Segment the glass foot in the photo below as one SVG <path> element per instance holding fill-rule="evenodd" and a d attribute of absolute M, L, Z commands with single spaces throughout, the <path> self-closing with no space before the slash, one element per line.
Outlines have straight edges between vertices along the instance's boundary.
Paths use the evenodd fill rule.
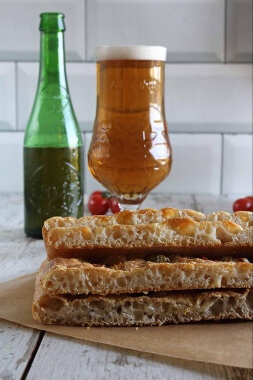
<path fill-rule="evenodd" d="M 119 196 L 116 195 L 116 199 L 117 199 L 119 204 L 121 208 L 121 210 L 127 210 L 136 211 L 140 209 L 143 201 L 144 201 L 147 195 L 139 195 L 134 197 L 134 196 L 125 195 Z"/>
<path fill-rule="evenodd" d="M 121 211 L 126 210 L 134 211 L 138 211 L 141 207 L 141 203 L 139 204 L 125 204 L 119 203 L 119 205 L 121 209 Z"/>

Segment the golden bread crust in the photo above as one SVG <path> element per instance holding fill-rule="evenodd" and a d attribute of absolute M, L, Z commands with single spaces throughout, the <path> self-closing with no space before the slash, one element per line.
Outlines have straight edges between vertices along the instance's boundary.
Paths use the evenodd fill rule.
<path fill-rule="evenodd" d="M 253 243 L 252 241 L 253 227 L 247 227 L 238 224 L 230 220 L 210 221 L 198 222 L 189 218 L 171 218 L 161 223 L 139 224 L 134 225 L 116 224 L 108 225 L 104 227 L 97 227 L 93 229 L 89 227 L 55 227 L 50 229 L 44 237 L 48 258 L 51 259 L 57 257 L 82 257 L 90 260 L 91 253 L 95 257 L 99 260 L 116 250 L 120 250 L 128 252 L 130 256 L 136 254 L 136 257 L 143 257 L 143 251 L 152 250 L 163 252 L 167 251 L 177 253 L 178 250 L 187 255 L 187 249 L 195 255 L 199 255 L 201 250 L 205 251 L 204 255 L 219 255 L 222 247 L 223 254 L 231 254 L 234 256 L 249 255 L 253 256 Z"/>
<path fill-rule="evenodd" d="M 231 214 L 227 212 L 221 211 L 214 212 L 206 215 L 198 211 L 186 209 L 181 210 L 173 208 L 164 208 L 159 210 L 153 209 L 146 209 L 134 211 L 125 210 L 111 216 L 103 215 L 85 216 L 78 219 L 71 217 L 54 217 L 50 218 L 44 222 L 44 225 L 42 230 L 44 239 L 46 239 L 49 230 L 56 227 L 88 227 L 92 229 L 98 227 L 105 227 L 109 225 L 116 224 L 134 225 L 141 224 L 160 223 L 172 218 L 188 218 L 197 222 L 206 221 L 215 221 L 230 220 L 244 227 L 251 227 L 253 224 L 252 212 L 241 211 Z"/>

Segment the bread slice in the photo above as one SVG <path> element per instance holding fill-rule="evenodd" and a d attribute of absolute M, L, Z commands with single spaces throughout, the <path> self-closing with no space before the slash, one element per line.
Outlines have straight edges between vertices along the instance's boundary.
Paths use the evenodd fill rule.
<path fill-rule="evenodd" d="M 182 218 L 174 217 L 160 223 L 140 224 L 115 224 L 93 228 L 80 226 L 74 227 L 55 227 L 48 230 L 44 237 L 48 258 L 50 260 L 56 257 L 80 257 L 99 262 L 109 255 L 120 250 L 131 258 L 135 257 L 142 258 L 149 251 L 167 255 L 173 253 L 197 256 L 208 256 L 212 257 L 224 255 L 251 257 L 253 256 L 253 243 L 252 239 L 253 233 L 253 227 L 241 225 L 229 220 L 199 222 L 189 218 Z"/>
<path fill-rule="evenodd" d="M 253 320 L 253 289 L 248 289 L 244 290 L 186 291 L 165 292 L 151 293 L 147 295 L 121 295 L 99 296 L 94 295 L 90 296 L 79 296 L 59 295 L 51 296 L 45 293 L 39 281 L 37 281 L 36 285 L 34 302 L 32 308 L 33 317 L 37 321 L 44 324 L 54 324 L 78 326 L 129 326 L 162 325 L 168 323 L 193 322 L 212 320 L 236 319 Z"/>
<path fill-rule="evenodd" d="M 167 257 L 159 255 L 155 255 L 147 256 L 146 259 L 126 260 L 124 256 L 119 254 L 115 256 L 110 257 L 104 262 L 100 264 L 92 264 L 80 259 L 71 259 L 57 258 L 50 261 L 46 260 L 42 265 L 39 272 L 39 276 L 41 284 L 47 294 L 83 294 L 87 295 L 91 293 L 101 295 L 114 294 L 137 293 L 156 291 L 162 291 L 196 289 L 235 288 L 253 288 L 253 264 L 246 259 L 236 260 L 232 260 L 228 258 L 223 258 L 223 261 L 214 261 L 206 259 L 195 259 L 178 256 Z"/>

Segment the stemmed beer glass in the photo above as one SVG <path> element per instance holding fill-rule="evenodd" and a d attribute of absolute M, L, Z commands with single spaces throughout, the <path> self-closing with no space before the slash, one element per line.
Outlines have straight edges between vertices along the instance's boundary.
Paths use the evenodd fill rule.
<path fill-rule="evenodd" d="M 96 51 L 97 83 L 97 107 L 92 140 L 88 154 L 88 165 L 93 176 L 110 191 L 114 194 L 124 208 L 138 209 L 148 193 L 167 177 L 170 171 L 172 162 L 172 153 L 165 116 L 164 103 L 164 63 L 166 59 L 166 48 L 158 46 L 131 46 L 109 47 L 98 47 Z"/>

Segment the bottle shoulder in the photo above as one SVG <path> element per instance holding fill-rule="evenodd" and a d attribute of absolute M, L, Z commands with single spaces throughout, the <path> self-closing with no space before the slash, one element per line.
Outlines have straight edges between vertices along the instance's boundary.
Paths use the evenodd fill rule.
<path fill-rule="evenodd" d="M 37 92 L 32 111 L 26 128 L 24 145 L 28 147 L 58 147 L 79 146 L 83 146 L 81 131 L 73 109 L 70 97 L 66 92 L 61 93 L 60 91 L 44 91 L 40 89 Z"/>
<path fill-rule="evenodd" d="M 33 147 L 33 148 L 37 147 L 44 148 L 42 147 L 63 148 L 69 147 L 73 148 L 78 147 L 82 147 L 83 145 L 82 135 L 76 133 L 72 130 L 68 130 L 66 134 L 57 133 L 53 133 L 49 134 L 45 133 L 40 133 L 40 131 L 34 133 L 26 130 L 24 141 L 24 147 Z"/>

